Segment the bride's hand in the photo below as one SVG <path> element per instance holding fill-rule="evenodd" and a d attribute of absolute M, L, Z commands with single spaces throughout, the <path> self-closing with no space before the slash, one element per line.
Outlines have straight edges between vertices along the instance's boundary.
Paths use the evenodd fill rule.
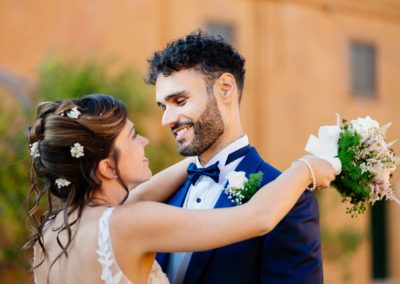
<path fill-rule="evenodd" d="M 319 158 L 315 156 L 309 155 L 307 155 L 301 158 L 302 159 L 308 161 L 314 173 L 316 182 L 316 188 L 319 189 L 328 187 L 330 184 L 336 177 L 335 171 L 331 164 L 327 161 L 325 159 Z M 297 162 L 301 162 L 303 161 L 299 161 Z"/>

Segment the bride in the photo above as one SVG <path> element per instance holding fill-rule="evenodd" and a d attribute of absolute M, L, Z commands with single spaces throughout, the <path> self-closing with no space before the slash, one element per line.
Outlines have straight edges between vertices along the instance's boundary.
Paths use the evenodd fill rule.
<path fill-rule="evenodd" d="M 29 215 L 33 229 L 32 237 L 27 244 L 27 248 L 34 248 L 34 260 L 33 267 L 36 283 L 169 283 L 154 258 L 156 252 L 198 251 L 211 249 L 265 234 L 272 230 L 291 208 L 304 190 L 314 180 L 318 188 L 327 187 L 334 178 L 334 170 L 327 161 L 309 155 L 295 163 L 274 181 L 261 188 L 246 204 L 227 209 L 201 210 L 187 210 L 162 204 L 187 177 L 186 168 L 192 160 L 188 158 L 172 166 L 152 177 L 144 150 L 149 141 L 136 132 L 134 124 L 128 119 L 126 108 L 121 102 L 110 96 L 95 94 L 80 99 L 41 103 L 38 107 L 35 123 L 29 130 L 29 140 L 32 157 L 32 185 L 30 196 L 36 197 Z"/>

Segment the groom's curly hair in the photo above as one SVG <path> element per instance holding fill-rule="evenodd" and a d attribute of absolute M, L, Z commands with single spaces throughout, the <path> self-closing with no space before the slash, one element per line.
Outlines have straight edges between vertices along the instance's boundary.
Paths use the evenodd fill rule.
<path fill-rule="evenodd" d="M 208 91 L 212 90 L 212 87 L 216 79 L 223 73 L 227 72 L 233 75 L 237 84 L 239 92 L 239 98 L 241 98 L 244 84 L 245 72 L 244 66 L 245 60 L 232 45 L 228 43 L 220 36 L 214 36 L 200 30 L 198 30 L 183 37 L 170 42 L 167 45 L 163 50 L 157 51 L 148 59 L 149 67 L 146 79 L 146 83 L 155 85 L 158 76 L 161 74 L 168 76 L 175 72 L 186 69 L 194 69 L 204 75 L 206 82 Z"/>

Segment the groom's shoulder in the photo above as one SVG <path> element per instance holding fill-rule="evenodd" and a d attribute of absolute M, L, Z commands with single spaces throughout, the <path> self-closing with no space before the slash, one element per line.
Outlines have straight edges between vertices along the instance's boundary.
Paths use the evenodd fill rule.
<path fill-rule="evenodd" d="M 281 174 L 281 171 L 279 170 L 274 166 L 267 162 L 263 160 L 262 161 L 258 171 L 264 172 L 263 173 L 264 175 L 263 182 L 266 183 L 270 182 L 276 178 Z"/>
<path fill-rule="evenodd" d="M 264 158 L 259 155 L 256 151 L 258 157 L 257 157 L 260 161 L 258 171 L 262 171 L 264 175 L 262 185 L 264 185 L 272 181 L 278 177 L 281 173 L 282 172 L 275 167 L 275 166 L 268 162 L 264 160 Z M 293 207 L 298 207 L 302 204 L 307 203 L 313 207 L 318 206 L 317 203 L 315 196 L 311 192 L 307 191 L 305 191 L 300 197 L 295 206 Z M 255 148 L 253 149 L 256 150 Z"/>
<path fill-rule="evenodd" d="M 264 175 L 263 180 L 263 184 L 265 184 L 272 181 L 273 180 L 281 174 L 281 171 L 276 168 L 276 167 L 264 160 L 264 158 L 260 155 L 255 147 L 253 147 L 254 159 L 258 161 L 258 166 L 257 171 L 261 171 Z"/>

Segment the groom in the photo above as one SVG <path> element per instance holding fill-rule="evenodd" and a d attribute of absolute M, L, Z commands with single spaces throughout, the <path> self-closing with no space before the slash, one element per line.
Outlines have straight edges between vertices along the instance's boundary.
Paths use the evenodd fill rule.
<path fill-rule="evenodd" d="M 241 126 L 239 110 L 243 90 L 245 70 L 244 66 L 245 60 L 233 47 L 220 38 L 211 36 L 201 32 L 195 32 L 168 44 L 166 48 L 153 54 L 149 60 L 148 83 L 156 85 L 156 102 L 163 109 L 162 125 L 169 128 L 177 141 L 179 153 L 184 156 L 197 156 L 197 161 L 188 168 L 189 178 L 167 202 L 172 205 L 190 209 L 209 209 L 236 206 L 224 192 L 227 182 L 227 173 L 234 171 L 245 171 L 247 176 L 261 170 L 264 174 L 263 185 L 275 179 L 281 172 L 263 161 L 254 147 L 249 146 L 249 141 Z M 269 234 L 209 251 L 164 254 L 160 252 L 156 258 L 172 283 L 214 283 L 218 284 L 251 283 L 323 283 L 323 278 L 318 205 L 312 193 L 306 191 L 285 218 Z"/>

